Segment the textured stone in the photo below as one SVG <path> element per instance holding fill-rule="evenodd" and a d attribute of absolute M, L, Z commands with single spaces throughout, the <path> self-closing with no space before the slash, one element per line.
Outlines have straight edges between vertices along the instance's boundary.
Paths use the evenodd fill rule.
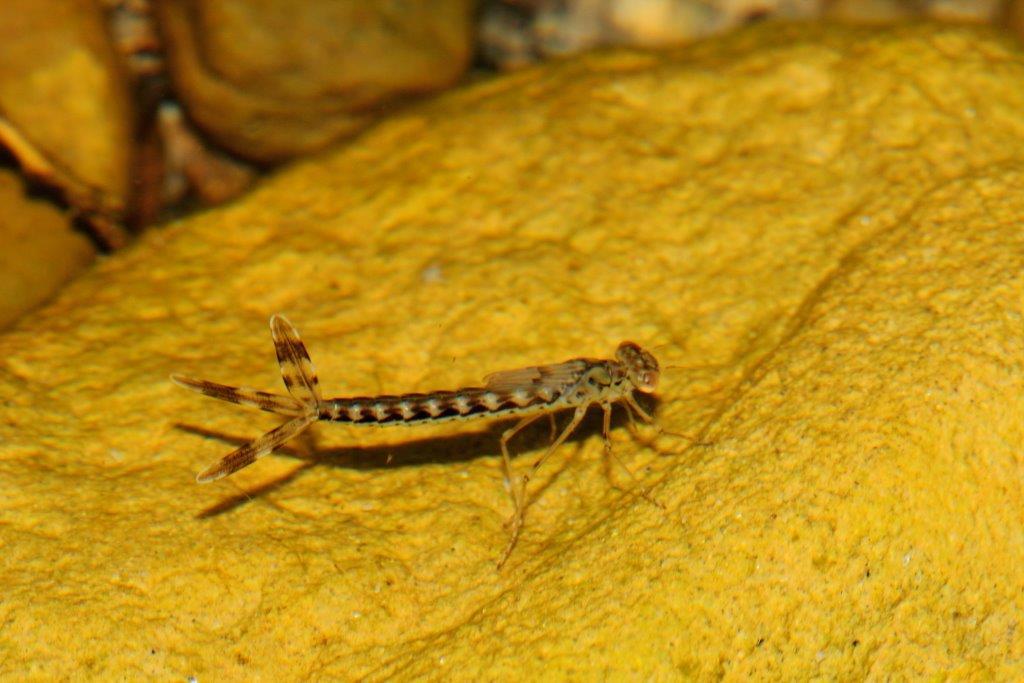
<path fill-rule="evenodd" d="M 297 3 L 257 0 L 228 0 L 212 3 L 193 0 L 168 0 L 155 5 L 165 40 L 170 72 L 178 94 L 190 116 L 211 138 L 244 158 L 259 161 L 278 161 L 319 149 L 341 136 L 353 133 L 379 117 L 383 107 L 406 95 L 427 92 L 451 85 L 462 74 L 470 59 L 472 4 L 469 0 L 447 0 L 425 4 L 354 0 L 319 0 Z"/>
<path fill-rule="evenodd" d="M 132 114 L 127 84 L 108 38 L 101 9 L 93 2 L 76 0 L 6 0 L 0 8 L 0 142 L 10 148 L 29 172 L 60 189 L 75 208 L 115 219 L 123 210 L 127 195 L 132 133 Z"/>
<path fill-rule="evenodd" d="M 0 342 L 0 558 L 0 676 L 261 680 L 317 678 L 574 679 L 848 679 L 939 676 L 1020 679 L 1022 654 L 1024 367 L 1021 332 L 1024 285 L 1024 164 L 1024 64 L 1015 48 L 984 31 L 918 26 L 883 32 L 769 25 L 678 53 L 593 55 L 483 83 L 394 117 L 345 149 L 288 169 L 234 207 L 209 212 L 147 237 L 79 280 Z M 192 478 L 207 463 L 276 423 L 272 417 L 182 392 L 165 379 L 173 371 L 280 391 L 265 319 L 285 312 L 302 330 L 328 394 L 440 388 L 473 382 L 494 369 L 610 352 L 623 337 L 654 346 L 667 365 L 658 412 L 665 429 L 698 435 L 698 445 L 666 435 L 645 446 L 617 427 L 616 450 L 667 510 L 621 491 L 632 482 L 603 462 L 598 420 L 591 420 L 535 479 L 523 537 L 505 570 L 495 572 L 510 504 L 503 489 L 496 427 L 473 424 L 378 431 L 322 425 L 308 438 L 219 484 L 199 487 Z M 534 456 L 547 437 L 543 426 L 516 445 Z"/>
<path fill-rule="evenodd" d="M 45 200 L 27 197 L 23 180 L 10 170 L 0 170 L 0 237 L 0 329 L 49 297 L 68 280 L 83 270 L 95 258 L 95 249 L 86 237 L 72 229 L 68 217 Z"/>

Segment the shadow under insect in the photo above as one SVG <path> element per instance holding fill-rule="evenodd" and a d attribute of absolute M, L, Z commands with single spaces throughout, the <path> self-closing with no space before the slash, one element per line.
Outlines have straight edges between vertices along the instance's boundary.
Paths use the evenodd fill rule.
<path fill-rule="evenodd" d="M 278 447 L 273 454 L 301 461 L 299 466 L 280 476 L 247 489 L 234 492 L 223 500 L 197 513 L 199 519 L 211 518 L 228 512 L 291 483 L 313 468 L 322 466 L 359 471 L 369 471 L 426 465 L 458 463 L 499 456 L 495 448 L 502 434 L 514 421 L 507 419 L 496 421 L 472 432 L 422 438 L 415 437 L 398 443 L 351 447 L 317 448 L 315 431 L 306 431 L 291 444 Z M 565 421 L 564 415 L 571 411 L 563 411 L 553 417 L 559 424 L 551 425 L 541 422 L 531 425 L 515 437 L 515 452 L 524 457 L 549 445 Z M 179 423 L 174 426 L 187 433 L 237 446 L 243 445 L 252 439 L 248 436 L 237 436 L 195 425 Z M 577 430 L 566 439 L 566 443 L 579 443 L 602 433 L 600 411 L 590 411 Z M 615 411 L 612 420 L 612 430 L 631 425 L 623 411 Z M 615 485 L 610 461 L 604 457 L 605 476 Z M 533 494 L 538 496 L 547 486 L 542 485 Z M 641 438 L 643 444 L 651 448 L 651 442 Z M 649 397 L 651 403 L 658 404 L 657 398 Z"/>

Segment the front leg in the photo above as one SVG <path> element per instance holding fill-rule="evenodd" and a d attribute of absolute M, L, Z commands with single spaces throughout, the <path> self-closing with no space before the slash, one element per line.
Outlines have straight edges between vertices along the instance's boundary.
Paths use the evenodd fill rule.
<path fill-rule="evenodd" d="M 662 509 L 666 509 L 664 505 L 652 497 L 647 490 L 641 487 L 638 479 L 634 473 L 614 454 L 610 434 L 610 430 L 612 411 L 612 403 L 602 403 L 601 406 L 604 412 L 603 421 L 603 433 L 605 452 L 606 457 L 615 462 L 632 480 L 638 489 L 637 494 L 652 504 Z M 630 420 L 632 423 L 632 415 L 629 415 Z M 629 411 L 627 407 L 627 415 Z"/>
<path fill-rule="evenodd" d="M 695 445 L 707 445 L 697 438 L 687 434 L 666 430 L 657 423 L 654 417 L 645 411 L 639 404 L 632 394 L 628 394 L 624 396 L 627 407 L 627 414 L 630 419 L 630 427 L 636 438 L 646 445 L 650 445 L 651 442 L 644 441 L 639 435 L 636 425 L 633 419 L 634 412 L 645 422 L 653 426 L 658 436 L 664 434 L 685 439 L 691 442 Z"/>

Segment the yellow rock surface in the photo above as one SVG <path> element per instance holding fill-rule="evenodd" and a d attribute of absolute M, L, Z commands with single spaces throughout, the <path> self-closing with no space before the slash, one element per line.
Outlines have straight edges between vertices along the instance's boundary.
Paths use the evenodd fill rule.
<path fill-rule="evenodd" d="M 121 62 L 109 41 L 103 8 L 88 0 L 6 0 L 0 7 L 0 138 L 27 171 L 61 190 L 71 205 L 85 212 L 99 212 L 108 218 L 123 210 L 129 187 L 129 162 L 134 115 L 126 76 L 122 73 Z"/>
<path fill-rule="evenodd" d="M 153 4 L 166 48 L 169 74 L 191 120 L 220 145 L 249 160 L 276 163 L 323 149 L 332 141 L 364 129 L 401 98 L 448 88 L 462 76 L 472 57 L 473 2 L 469 0 L 433 0 L 429 3 L 395 3 L 390 0 L 306 0 L 300 3 L 254 2 L 250 0 L 177 0 Z"/>
<path fill-rule="evenodd" d="M 673 55 L 618 53 L 585 57 L 472 87 L 384 123 L 347 149 L 283 172 L 240 205 L 204 214 L 149 237 L 101 265 L 0 340 L 0 521 L 0 677 L 239 680 L 572 678 L 577 679 L 845 679 L 935 676 L 1021 678 L 1024 568 L 1024 329 L 1024 193 L 1024 60 L 985 31 L 921 26 L 880 33 L 832 28 L 766 26 Z M 265 319 L 284 311 L 302 330 L 328 394 L 429 389 L 475 382 L 488 371 L 579 355 L 606 355 L 623 337 L 656 346 L 664 363 L 691 366 L 665 372 L 658 413 L 666 429 L 700 435 L 700 445 L 665 436 L 646 446 L 616 428 L 616 451 L 666 507 L 664 511 L 609 484 L 631 485 L 619 469 L 602 463 L 599 422 L 590 421 L 534 480 L 524 537 L 503 572 L 495 571 L 510 505 L 502 486 L 496 427 L 473 424 L 376 431 L 329 425 L 224 482 L 200 487 L 192 477 L 210 461 L 276 423 L 273 417 L 188 394 L 165 380 L 170 371 L 280 390 Z M 547 436 L 543 427 L 518 443 L 535 456 Z"/>
<path fill-rule="evenodd" d="M 48 298 L 69 279 L 83 270 L 95 257 L 95 249 L 85 236 L 73 230 L 69 216 L 46 200 L 27 196 L 25 183 L 14 171 L 0 168 L 0 206 L 4 207 L 0 215 L 0 329 Z"/>

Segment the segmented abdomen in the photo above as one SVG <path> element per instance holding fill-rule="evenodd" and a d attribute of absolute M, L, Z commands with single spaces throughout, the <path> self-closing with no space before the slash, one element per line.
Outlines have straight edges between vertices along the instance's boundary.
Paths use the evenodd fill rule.
<path fill-rule="evenodd" d="M 440 391 L 427 394 L 416 393 L 367 397 L 337 398 L 324 401 L 320 413 L 320 419 L 357 424 L 415 424 L 423 422 L 439 422 L 488 416 L 517 415 L 548 409 L 559 401 L 561 395 L 558 391 L 547 389 L 541 392 L 529 393 L 524 390 L 501 393 L 482 388 L 468 388 L 457 391 Z"/>

